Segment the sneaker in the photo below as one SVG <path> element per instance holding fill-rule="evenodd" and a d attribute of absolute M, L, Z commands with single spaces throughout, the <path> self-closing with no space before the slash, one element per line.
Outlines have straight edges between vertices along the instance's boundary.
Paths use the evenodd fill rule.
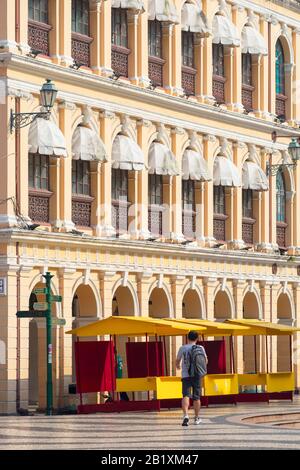
<path fill-rule="evenodd" d="M 201 424 L 202 423 L 202 419 L 199 417 L 195 417 L 194 424 L 197 425 Z"/>
<path fill-rule="evenodd" d="M 187 427 L 189 424 L 189 417 L 187 416 L 186 415 L 183 419 L 182 426 L 183 426 Z"/>

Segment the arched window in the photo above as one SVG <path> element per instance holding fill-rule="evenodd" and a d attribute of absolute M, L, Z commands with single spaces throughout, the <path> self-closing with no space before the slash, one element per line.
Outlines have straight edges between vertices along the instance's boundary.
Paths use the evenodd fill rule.
<path fill-rule="evenodd" d="M 242 192 L 242 237 L 244 242 L 251 245 L 253 244 L 253 228 L 255 221 L 253 217 L 253 190 L 249 189 L 243 189 Z"/>
<path fill-rule="evenodd" d="M 213 95 L 218 103 L 220 104 L 225 102 L 225 75 L 224 52 L 224 46 L 221 44 L 213 44 Z"/>
<path fill-rule="evenodd" d="M 287 226 L 286 219 L 286 191 L 284 177 L 282 172 L 278 171 L 276 178 L 276 211 L 277 233 L 277 243 L 279 247 L 285 247 L 286 243 L 286 230 Z"/>
<path fill-rule="evenodd" d="M 254 91 L 252 75 L 252 54 L 248 53 L 243 53 L 242 56 L 242 103 L 246 111 L 248 112 L 253 110 L 253 91 Z"/>
<path fill-rule="evenodd" d="M 285 60 L 283 47 L 279 38 L 276 43 L 276 114 L 281 120 L 285 120 L 286 112 L 286 105 L 287 97 L 285 93 Z"/>
<path fill-rule="evenodd" d="M 191 240 L 195 238 L 196 226 L 196 213 L 195 190 L 195 181 L 190 179 L 188 180 L 183 180 L 182 183 L 182 230 L 184 235 L 186 239 L 190 239 Z"/>
<path fill-rule="evenodd" d="M 85 227 L 89 227 L 91 224 L 91 207 L 93 198 L 91 196 L 90 171 L 90 162 L 81 160 L 73 160 L 72 163 L 72 220 L 76 225 Z"/>
<path fill-rule="evenodd" d="M 194 61 L 194 33 L 186 31 L 182 31 L 182 87 L 186 95 L 195 95 L 195 81 L 196 71 Z"/>
<path fill-rule="evenodd" d="M 85 66 L 89 67 L 90 63 L 90 45 L 92 41 L 92 38 L 90 38 L 90 30 L 89 7 L 89 0 L 72 0 L 72 56 L 78 65 Z"/>
<path fill-rule="evenodd" d="M 129 206 L 128 195 L 128 171 L 119 169 L 112 169 L 112 224 L 117 234 L 127 233 L 128 227 L 128 210 Z"/>
<path fill-rule="evenodd" d="M 148 177 L 148 228 L 152 236 L 158 237 L 162 235 L 162 225 L 163 203 L 163 175 L 151 174 Z"/>
<path fill-rule="evenodd" d="M 49 56 L 49 31 L 51 30 L 51 26 L 48 25 L 48 0 L 29 0 L 28 9 L 28 43 L 32 50 L 37 51 L 44 55 Z"/>
<path fill-rule="evenodd" d="M 29 216 L 33 221 L 45 223 L 49 223 L 49 200 L 52 194 L 49 190 L 50 186 L 49 177 L 49 156 L 37 154 L 29 154 Z"/>
<path fill-rule="evenodd" d="M 148 44 L 149 66 L 149 78 L 153 86 L 163 86 L 163 66 L 165 62 L 162 56 L 162 22 L 155 20 L 151 20 L 153 21 L 148 21 Z"/>
<path fill-rule="evenodd" d="M 225 241 L 226 237 L 225 230 L 225 224 L 227 217 L 226 213 L 225 198 L 225 187 L 220 185 L 218 186 L 214 186 L 214 237 L 216 240 Z"/>
<path fill-rule="evenodd" d="M 112 8 L 112 68 L 114 72 L 117 76 L 121 76 L 128 77 L 128 55 L 130 54 L 130 50 L 128 48 L 128 32 L 127 11 L 126 9 L 118 8 Z"/>

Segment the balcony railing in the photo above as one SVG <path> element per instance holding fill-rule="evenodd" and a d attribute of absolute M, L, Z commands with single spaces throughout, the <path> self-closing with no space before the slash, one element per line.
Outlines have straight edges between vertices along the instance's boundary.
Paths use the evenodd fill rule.
<path fill-rule="evenodd" d="M 150 81 L 154 87 L 162 87 L 163 85 L 163 67 L 165 63 L 165 60 L 161 58 L 157 57 L 149 56 L 148 68 L 149 68 L 148 72 Z"/>
<path fill-rule="evenodd" d="M 253 111 L 253 95 L 254 87 L 249 85 L 242 85 L 242 103 L 244 107 L 246 112 L 249 112 Z"/>
<path fill-rule="evenodd" d="M 182 217 L 182 228 L 184 237 L 188 240 L 192 240 L 195 239 L 196 223 L 196 212 L 194 211 L 183 210 Z"/>
<path fill-rule="evenodd" d="M 29 20 L 28 25 L 28 43 L 32 50 L 38 51 L 44 55 L 49 56 L 49 33 L 52 28 L 50 25 L 31 20 Z"/>
<path fill-rule="evenodd" d="M 276 228 L 277 234 L 276 232 L 277 238 L 277 242 L 278 246 L 282 248 L 286 247 L 286 230 L 288 225 L 284 222 L 277 222 Z"/>
<path fill-rule="evenodd" d="M 112 203 L 112 225 L 114 228 L 117 234 L 123 234 L 127 232 L 128 230 L 128 211 L 130 204 L 129 202 L 125 201 L 117 201 L 113 200 Z"/>
<path fill-rule="evenodd" d="M 276 97 L 276 108 L 275 112 L 278 117 L 280 117 L 285 120 L 286 118 L 286 108 L 287 96 L 281 94 L 277 94 Z"/>
<path fill-rule="evenodd" d="M 184 91 L 185 94 L 189 96 L 195 95 L 195 80 L 197 71 L 193 68 L 184 66 L 182 68 L 182 87 Z"/>
<path fill-rule="evenodd" d="M 111 60 L 112 66 L 113 72 L 114 70 L 115 75 L 122 77 L 128 77 L 128 57 L 131 51 L 128 49 L 124 47 L 120 46 L 112 45 Z"/>
<path fill-rule="evenodd" d="M 243 218 L 242 223 L 242 238 L 245 243 L 249 245 L 253 245 L 254 235 L 254 229 L 255 219 L 249 218 Z"/>
<path fill-rule="evenodd" d="M 50 199 L 53 193 L 49 191 L 45 190 L 41 190 L 29 189 L 29 216 L 32 221 L 36 222 L 45 223 L 49 223 L 50 215 Z"/>
<path fill-rule="evenodd" d="M 162 218 L 163 210 L 162 206 L 156 205 L 150 205 L 149 209 L 148 210 L 148 228 L 151 234 L 156 237 L 160 237 L 162 234 Z"/>
<path fill-rule="evenodd" d="M 213 225 L 213 234 L 215 239 L 219 241 L 225 241 L 226 239 L 226 222 L 227 216 L 222 214 L 214 214 Z"/>
<path fill-rule="evenodd" d="M 92 206 L 93 198 L 89 196 L 79 195 L 74 195 L 72 198 L 72 221 L 76 226 L 89 227 L 91 226 L 91 210 Z"/>
<path fill-rule="evenodd" d="M 93 39 L 88 36 L 83 35 L 78 33 L 72 33 L 72 57 L 77 64 L 88 67 L 90 66 L 90 45 L 93 40 Z"/>
<path fill-rule="evenodd" d="M 225 85 L 226 79 L 223 77 L 214 75 L 213 78 L 213 95 L 216 100 L 217 104 L 221 104 L 225 103 Z"/>

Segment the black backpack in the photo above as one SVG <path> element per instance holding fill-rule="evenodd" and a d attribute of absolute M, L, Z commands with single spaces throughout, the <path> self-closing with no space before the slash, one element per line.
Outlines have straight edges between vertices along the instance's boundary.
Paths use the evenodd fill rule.
<path fill-rule="evenodd" d="M 206 357 L 205 352 L 203 347 L 198 345 L 193 345 L 190 352 L 189 353 L 189 366 L 188 370 L 190 378 L 191 377 L 202 377 L 206 375 L 207 373 L 207 368 Z"/>

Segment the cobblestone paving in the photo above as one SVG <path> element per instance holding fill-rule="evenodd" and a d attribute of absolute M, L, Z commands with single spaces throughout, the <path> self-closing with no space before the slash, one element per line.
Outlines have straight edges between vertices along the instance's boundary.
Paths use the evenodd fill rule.
<path fill-rule="evenodd" d="M 273 402 L 269 404 L 253 404 L 203 408 L 202 413 L 203 423 L 196 427 L 192 421 L 188 428 L 182 428 L 181 423 L 181 414 L 179 410 L 156 413 L 144 412 L 134 413 L 60 416 L 47 417 L 40 415 L 29 417 L 0 417 L 0 450 L 77 449 L 101 449 L 105 450 L 124 449 L 173 449 L 300 449 L 300 429 L 286 429 L 268 424 L 243 424 L 243 418 L 265 414 L 300 413 L 300 400 L 298 397 L 293 403 L 287 402 Z M 287 421 L 291 421 L 290 415 Z"/>

